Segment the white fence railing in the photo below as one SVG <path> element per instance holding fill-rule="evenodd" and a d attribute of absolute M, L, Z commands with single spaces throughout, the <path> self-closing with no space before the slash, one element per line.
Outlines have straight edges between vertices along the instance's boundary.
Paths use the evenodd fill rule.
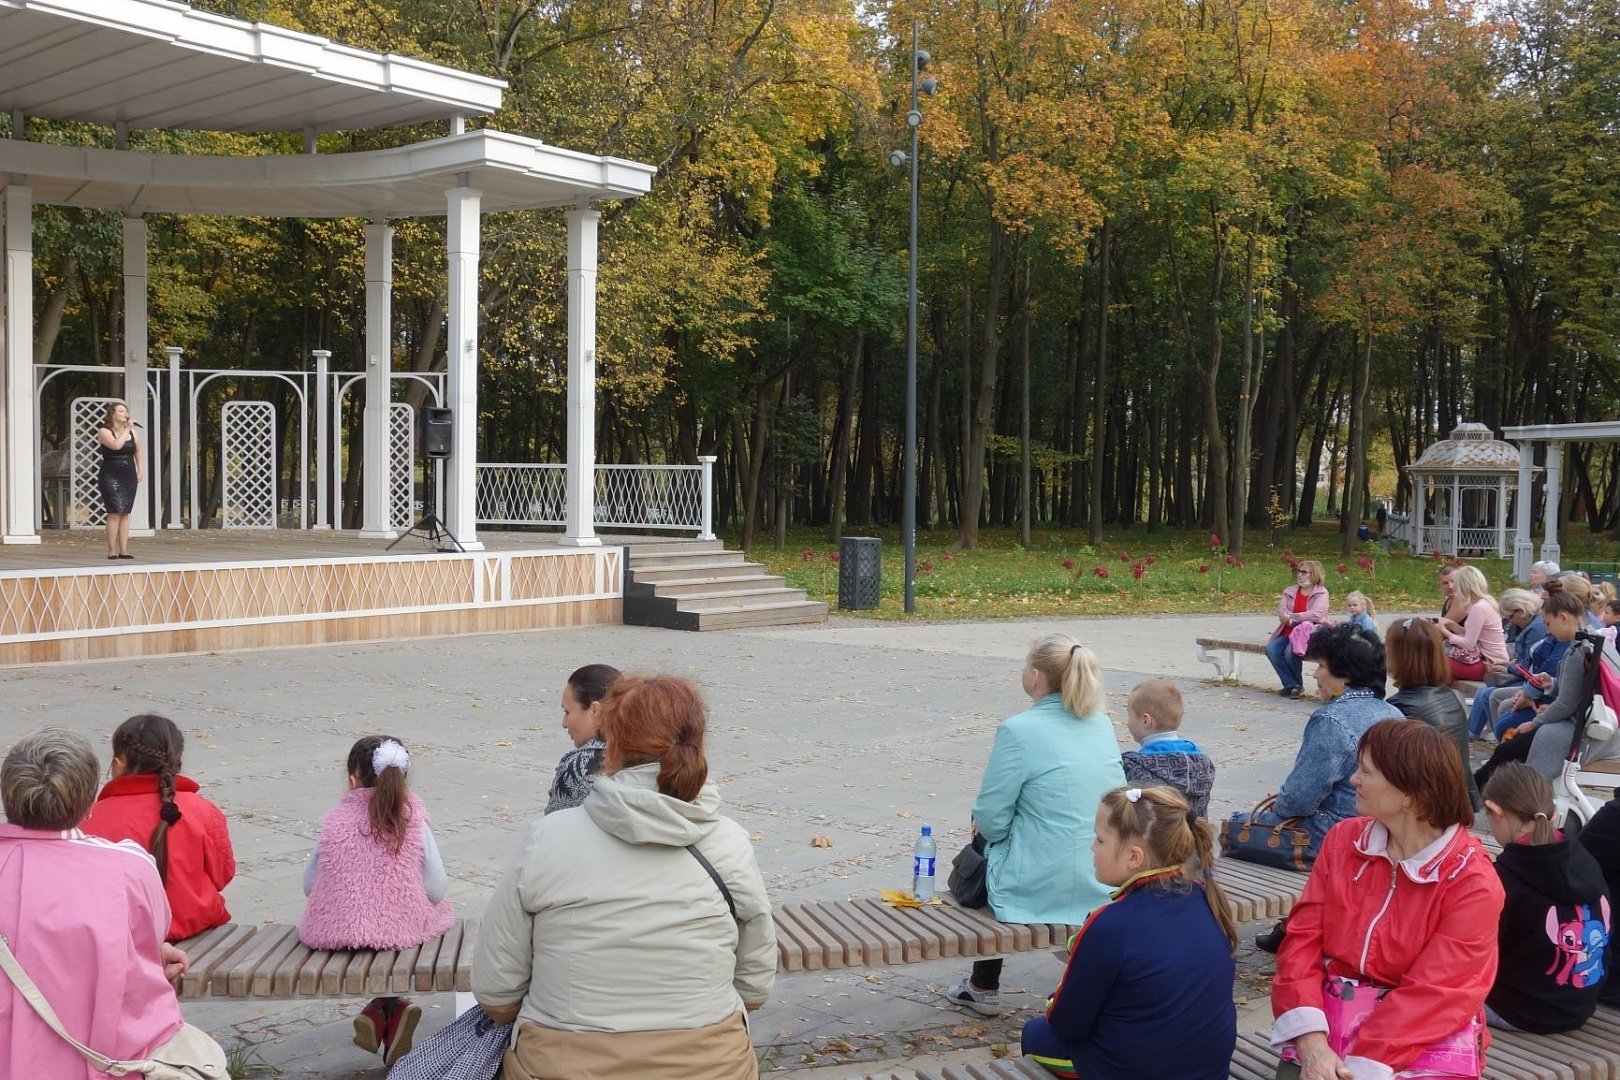
<path fill-rule="evenodd" d="M 596 465 L 594 525 L 621 528 L 695 532 L 705 539 L 713 536 L 712 456 L 702 456 L 698 465 Z M 476 518 L 478 525 L 565 525 L 567 502 L 566 465 L 491 463 L 477 465 Z"/>

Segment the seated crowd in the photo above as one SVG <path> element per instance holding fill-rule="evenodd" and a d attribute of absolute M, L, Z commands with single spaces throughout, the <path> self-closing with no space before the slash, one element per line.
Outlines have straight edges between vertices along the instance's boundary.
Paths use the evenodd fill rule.
<path fill-rule="evenodd" d="M 1547 765 L 1567 755 L 1592 684 L 1586 673 L 1613 641 L 1578 633 L 1597 603 L 1584 579 L 1541 567 L 1534 586 L 1491 599 L 1477 569 L 1447 568 L 1442 617 L 1397 619 L 1380 641 L 1367 597 L 1352 593 L 1345 622 L 1332 621 L 1320 565 L 1303 561 L 1281 600 L 1269 654 L 1290 698 L 1303 694 L 1305 660 L 1313 661 L 1316 697 L 1291 770 L 1262 805 L 1214 825 L 1207 818 L 1216 767 L 1182 728 L 1184 703 L 1175 685 L 1154 679 L 1130 690 L 1123 721 L 1134 748 L 1120 751 L 1095 652 L 1068 635 L 1051 633 L 1032 643 L 1019 678 L 1030 707 L 999 723 L 972 809 L 973 846 L 985 864 L 982 888 L 956 898 L 1005 922 L 1081 925 L 1045 1009 L 1023 1027 L 1023 1051 L 1059 1078 L 1226 1077 L 1238 1030 L 1233 999 L 1237 935 L 1215 854 L 1308 872 L 1290 916 L 1256 941 L 1278 957 L 1271 998 L 1280 1077 L 1481 1076 L 1491 1027 L 1545 1034 L 1575 1029 L 1620 992 L 1607 951 L 1613 891 L 1620 886 L 1620 801 L 1609 802 L 1579 833 L 1558 829 Z M 528 827 L 482 915 L 472 990 L 488 1022 L 510 1026 L 499 1075 L 509 1080 L 758 1078 L 746 1016 L 769 998 L 778 966 L 770 902 L 746 830 L 725 815 L 704 754 L 707 708 L 695 685 L 674 676 L 625 675 L 600 663 L 574 671 L 560 692 L 564 727 L 575 747 L 558 762 L 544 815 Z M 113 732 L 108 782 L 83 737 L 50 729 L 17 740 L 0 769 L 6 823 L 0 827 L 0 937 L 76 1039 L 117 1060 L 152 1058 L 188 1039 L 173 988 L 188 964 L 176 943 L 231 919 L 222 895 L 236 870 L 226 818 L 182 772 L 184 736 L 169 719 L 133 716 Z M 349 749 L 338 803 L 326 814 L 305 868 L 300 940 L 310 948 L 400 950 L 428 941 L 453 925 L 448 877 L 427 809 L 410 788 L 411 755 L 400 739 L 372 734 Z M 105 1076 L 24 1002 L 13 977 L 0 981 L 0 1076 Z M 354 1043 L 391 1067 L 413 1051 L 421 1007 L 392 995 L 370 1001 L 354 1019 Z M 953 1006 L 999 1015 L 1001 960 L 984 958 L 943 995 Z M 1494 720 L 1493 710 L 1525 714 L 1474 781 L 1468 736 Z M 1481 690 L 1471 719 L 1450 687 L 1458 679 L 1503 674 L 1510 648 L 1523 680 Z M 1472 829 L 1479 819 L 1503 850 L 1494 861 Z"/>

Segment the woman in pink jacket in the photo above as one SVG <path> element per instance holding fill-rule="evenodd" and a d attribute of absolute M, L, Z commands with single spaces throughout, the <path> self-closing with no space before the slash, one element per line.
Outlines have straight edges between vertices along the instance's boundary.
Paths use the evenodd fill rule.
<path fill-rule="evenodd" d="M 1399 1074 L 1480 1077 L 1487 1043 L 1482 1009 L 1497 970 L 1497 927 L 1504 900 L 1503 887 L 1478 839 L 1468 832 L 1474 818 L 1456 749 L 1446 736 L 1422 721 L 1403 718 L 1379 721 L 1361 737 L 1358 769 L 1352 777 L 1360 816 L 1340 822 L 1328 833 L 1299 901 L 1291 911 L 1272 986 L 1272 1044 L 1284 1052 L 1280 1080 L 1387 1080 Z"/>
<path fill-rule="evenodd" d="M 1509 660 L 1500 609 L 1489 591 L 1487 580 L 1477 567 L 1461 566 L 1453 575 L 1458 601 L 1466 607 L 1466 614 L 1461 624 L 1451 618 L 1441 618 L 1440 625 L 1446 636 L 1446 650 L 1454 680 L 1481 680 L 1488 671 L 1504 670 Z"/>
<path fill-rule="evenodd" d="M 26 736 L 13 745 L 0 766 L 0 796 L 7 821 L 0 828 L 0 934 L 74 1039 L 119 1061 L 143 1058 L 178 1033 L 183 1021 L 171 980 L 184 973 L 185 956 L 163 942 L 170 923 L 169 905 L 152 858 L 136 844 L 89 837 L 77 828 L 96 797 L 100 768 L 89 742 L 75 733 L 50 729 Z M 45 1024 L 5 977 L 0 975 L 0 1077 L 96 1080 L 105 1076 Z"/>
<path fill-rule="evenodd" d="M 1281 681 L 1280 697 L 1301 698 L 1303 688 L 1302 667 L 1303 650 L 1296 652 L 1291 637 L 1296 628 L 1303 624 L 1321 624 L 1329 621 L 1330 595 L 1323 585 L 1324 575 L 1323 567 L 1317 560 L 1303 560 L 1295 564 L 1295 584 L 1288 586 L 1281 595 L 1277 606 L 1278 625 L 1266 646 L 1266 654 Z"/>

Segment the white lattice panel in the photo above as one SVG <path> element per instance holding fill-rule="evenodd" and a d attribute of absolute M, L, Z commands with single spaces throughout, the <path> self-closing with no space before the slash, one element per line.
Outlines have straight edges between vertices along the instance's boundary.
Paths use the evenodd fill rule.
<path fill-rule="evenodd" d="M 565 523 L 566 495 L 566 467 L 558 464 L 520 465 L 479 465 L 477 471 L 475 517 L 478 524 L 519 524 L 560 525 Z"/>
<path fill-rule="evenodd" d="M 221 460 L 223 464 L 222 527 L 229 529 L 276 528 L 276 435 L 274 407 L 271 403 L 260 401 L 232 401 L 224 404 L 221 413 Z"/>
<path fill-rule="evenodd" d="M 414 493 L 415 439 L 415 411 L 409 403 L 395 402 L 390 405 L 389 443 L 390 477 L 390 525 L 395 528 L 409 528 L 416 520 Z"/>
<path fill-rule="evenodd" d="M 597 466 L 595 478 L 595 524 L 658 529 L 693 529 L 702 527 L 702 469 L 696 466 Z"/>
<path fill-rule="evenodd" d="M 123 399 L 102 397 L 80 397 L 72 401 L 69 453 L 69 491 L 68 506 L 62 516 L 74 528 L 101 528 L 105 522 L 105 512 L 98 485 L 101 457 L 97 432 L 103 424 L 107 407 L 112 403 Z"/>

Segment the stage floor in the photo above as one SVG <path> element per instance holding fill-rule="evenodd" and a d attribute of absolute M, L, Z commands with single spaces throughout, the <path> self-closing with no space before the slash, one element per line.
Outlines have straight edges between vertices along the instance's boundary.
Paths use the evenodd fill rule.
<path fill-rule="evenodd" d="M 421 555 L 435 552 L 435 547 L 422 537 L 406 536 L 390 551 L 386 550 L 390 541 L 361 538 L 357 532 L 329 530 L 162 530 L 150 538 L 132 538 L 130 548 L 135 560 L 108 561 L 102 529 L 42 530 L 40 545 L 0 545 L 0 571 L 53 571 L 75 568 L 132 568 L 144 566 L 208 563 L 251 563 L 285 560 Z M 479 538 L 487 551 L 526 552 L 561 549 L 562 532 L 480 531 Z M 680 543 L 689 536 L 601 535 L 603 547 L 647 543 Z"/>

